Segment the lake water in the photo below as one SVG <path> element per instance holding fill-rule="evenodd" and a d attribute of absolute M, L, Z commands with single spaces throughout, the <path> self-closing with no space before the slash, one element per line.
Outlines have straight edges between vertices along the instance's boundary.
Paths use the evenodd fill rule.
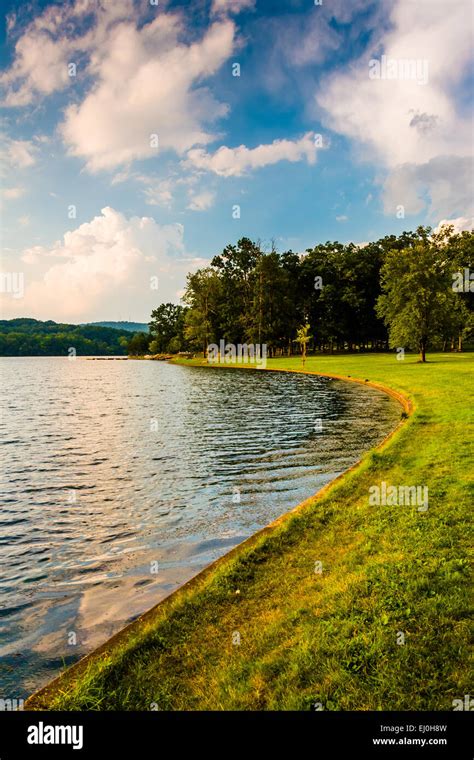
<path fill-rule="evenodd" d="M 215 370 L 144 361 L 97 361 L 61 358 L 1 358 L 1 439 L 2 493 L 0 507 L 0 698 L 22 698 L 55 676 L 64 665 L 82 656 L 225 552 L 321 488 L 383 438 L 401 417 L 396 401 L 369 387 L 313 376 L 242 370 Z"/>

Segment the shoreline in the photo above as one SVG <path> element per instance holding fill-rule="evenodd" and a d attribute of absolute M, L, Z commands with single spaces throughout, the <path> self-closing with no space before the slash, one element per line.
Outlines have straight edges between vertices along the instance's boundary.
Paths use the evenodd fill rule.
<path fill-rule="evenodd" d="M 64 687 L 73 682 L 93 663 L 112 654 L 117 647 L 126 643 L 127 639 L 140 631 L 144 626 L 152 624 L 171 610 L 174 604 L 202 585 L 216 571 L 270 535 L 289 520 L 329 494 L 335 487 L 339 485 L 351 474 L 362 468 L 368 457 L 370 451 L 382 451 L 394 437 L 409 421 L 416 409 L 414 401 L 403 393 L 383 383 L 346 375 L 310 370 L 303 368 L 288 369 L 276 367 L 261 367 L 249 365 L 230 364 L 224 365 L 192 360 L 171 360 L 170 363 L 180 366 L 197 366 L 212 369 L 243 369 L 312 375 L 344 381 L 352 382 L 378 390 L 395 399 L 403 409 L 403 415 L 394 429 L 387 434 L 379 444 L 368 451 L 350 467 L 309 497 L 244 540 L 208 565 L 187 581 L 120 630 L 102 644 L 85 655 L 45 685 L 31 694 L 25 701 L 24 710 L 33 710 L 48 709 L 44 705 Z"/>

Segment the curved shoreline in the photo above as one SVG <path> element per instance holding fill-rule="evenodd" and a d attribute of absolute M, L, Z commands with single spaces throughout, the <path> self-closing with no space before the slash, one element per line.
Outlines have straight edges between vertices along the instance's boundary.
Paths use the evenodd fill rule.
<path fill-rule="evenodd" d="M 365 452 L 361 458 L 315 493 L 256 532 L 208 565 L 191 578 L 108 639 L 101 645 L 94 649 L 27 698 L 24 706 L 24 710 L 46 710 L 44 703 L 49 701 L 61 688 L 80 676 L 90 663 L 112 652 L 116 646 L 124 643 L 130 634 L 143 625 L 151 623 L 183 596 L 205 582 L 214 571 L 224 565 L 244 550 L 250 548 L 262 538 L 273 532 L 275 528 L 279 527 L 291 517 L 325 496 L 346 477 L 360 468 L 369 453 Z M 389 432 L 377 446 L 371 449 L 377 451 L 382 450 L 413 414 L 415 407 L 414 402 L 402 393 L 381 383 L 344 375 L 301 369 L 285 369 L 266 367 L 264 371 L 312 375 L 351 382 L 370 387 L 385 393 L 397 401 L 405 413 L 393 430 Z M 237 365 L 223 365 L 227 369 L 252 369 L 256 371 L 257 367 Z M 222 365 L 213 365 L 207 364 L 191 364 L 183 366 L 198 366 L 220 369 Z"/>

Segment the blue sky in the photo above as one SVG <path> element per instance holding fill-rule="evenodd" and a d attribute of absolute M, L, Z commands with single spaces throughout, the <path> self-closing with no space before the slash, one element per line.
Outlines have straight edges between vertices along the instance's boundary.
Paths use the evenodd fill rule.
<path fill-rule="evenodd" d="M 3 271 L 24 273 L 24 293 L 1 293 L 2 317 L 29 316 L 74 322 L 104 319 L 147 320 L 151 309 L 159 302 L 180 299 L 187 272 L 203 265 L 226 245 L 245 235 L 295 252 L 327 240 L 363 242 L 424 224 L 438 225 L 441 220 L 453 220 L 458 229 L 472 227 L 472 6 L 469 0 L 452 0 L 447 14 L 445 0 L 358 0 L 288 1 L 216 0 L 188 3 L 141 0 L 78 0 L 28 3 L 6 0 L 1 42 Z M 371 75 L 383 55 L 390 69 Z M 158 278 L 158 291 L 149 285 Z"/>

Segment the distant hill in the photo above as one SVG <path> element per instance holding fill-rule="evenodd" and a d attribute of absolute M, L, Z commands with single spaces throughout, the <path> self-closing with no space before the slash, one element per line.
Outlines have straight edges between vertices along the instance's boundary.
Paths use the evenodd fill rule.
<path fill-rule="evenodd" d="M 127 355 L 127 344 L 131 337 L 131 329 L 123 327 L 119 329 L 100 324 L 80 325 L 57 323 L 50 320 L 44 321 L 28 318 L 20 318 L 9 320 L 0 320 L 0 356 L 69 356 L 69 348 L 74 348 L 78 356 L 99 355 Z M 122 323 L 109 323 L 118 326 Z M 123 323 L 128 325 L 133 323 Z"/>
<path fill-rule="evenodd" d="M 116 329 L 123 331 L 136 332 L 149 332 L 148 324 L 144 323 L 124 321 L 102 321 L 100 322 L 86 323 L 87 325 L 105 327 Z"/>

